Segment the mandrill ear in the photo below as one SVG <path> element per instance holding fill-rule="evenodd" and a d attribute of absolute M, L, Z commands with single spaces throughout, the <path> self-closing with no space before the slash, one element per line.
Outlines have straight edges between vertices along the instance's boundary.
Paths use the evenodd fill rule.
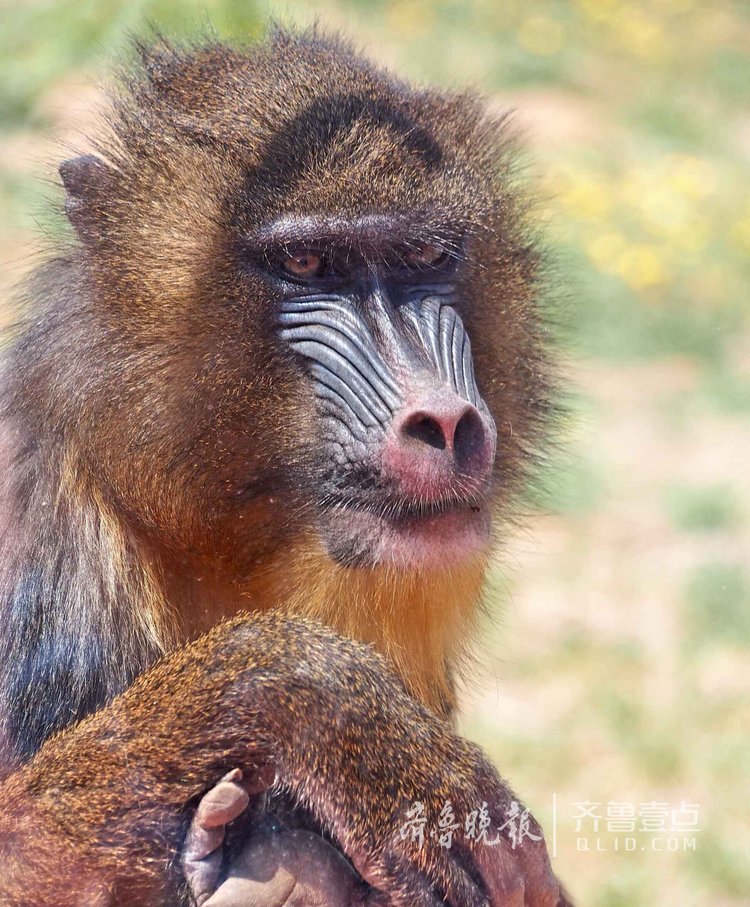
<path fill-rule="evenodd" d="M 93 153 L 63 161 L 59 166 L 59 172 L 66 192 L 65 205 L 66 215 L 81 240 L 86 244 L 91 244 L 100 239 L 103 232 L 105 218 L 106 200 L 114 187 L 115 171 Z"/>

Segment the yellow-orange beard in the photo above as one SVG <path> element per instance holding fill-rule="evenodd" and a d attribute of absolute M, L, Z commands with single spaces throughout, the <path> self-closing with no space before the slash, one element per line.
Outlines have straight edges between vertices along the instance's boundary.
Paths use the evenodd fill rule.
<path fill-rule="evenodd" d="M 443 713 L 455 704 L 450 671 L 459 665 L 463 652 L 471 638 L 488 561 L 487 554 L 476 554 L 462 563 L 443 569 L 403 570 L 388 566 L 356 568 L 341 566 L 332 561 L 315 537 L 301 541 L 265 565 L 253 576 L 252 587 L 243 594 L 246 609 L 261 610 L 277 607 L 287 612 L 316 619 L 345 636 L 371 644 L 392 662 L 414 696 L 436 712 Z"/>

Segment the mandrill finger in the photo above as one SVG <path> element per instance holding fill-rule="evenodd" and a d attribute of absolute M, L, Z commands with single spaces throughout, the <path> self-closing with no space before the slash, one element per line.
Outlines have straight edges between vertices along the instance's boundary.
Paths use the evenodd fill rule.
<path fill-rule="evenodd" d="M 368 907 L 382 906 L 395 907 L 489 907 L 488 899 L 465 871 L 454 862 L 431 866 L 432 883 L 423 871 L 405 860 L 391 858 L 385 867 L 369 872 L 368 881 L 377 888 L 365 902 Z"/>
<path fill-rule="evenodd" d="M 514 849 L 506 844 L 476 848 L 476 862 L 489 892 L 491 907 L 558 907 L 560 888 L 552 873 L 546 854 L 546 848 L 529 847 L 533 842 L 524 841 Z M 520 852 L 527 848 L 524 859 L 520 860 Z M 532 859 L 531 850 L 535 853 Z"/>
<path fill-rule="evenodd" d="M 242 771 L 237 768 L 228 773 L 210 790 L 203 797 L 196 811 L 193 824 L 201 829 L 207 830 L 227 825 L 239 816 L 246 808 L 249 802 L 249 795 L 241 784 L 242 778 Z"/>
<path fill-rule="evenodd" d="M 452 862 L 443 873 L 443 885 L 446 895 L 446 903 L 454 907 L 491 907 L 491 902 L 487 895 L 474 880 L 466 869 L 456 862 Z"/>
<path fill-rule="evenodd" d="M 222 864 L 221 848 L 225 834 L 225 826 L 242 814 L 249 802 L 249 795 L 241 785 L 242 771 L 235 769 L 223 777 L 202 799 L 195 813 L 186 837 L 182 859 L 183 872 L 196 904 L 200 907 L 215 890 Z"/>
<path fill-rule="evenodd" d="M 525 903 L 531 907 L 557 907 L 566 903 L 560 885 L 553 872 L 548 852 L 541 828 L 532 817 L 529 826 L 534 837 L 526 836 L 512 852 L 525 883 Z"/>
<path fill-rule="evenodd" d="M 421 873 L 411 867 L 407 868 L 389 877 L 385 875 L 381 878 L 380 888 L 373 890 L 365 902 L 368 907 L 444 907 L 445 902 L 433 892 Z"/>
<path fill-rule="evenodd" d="M 200 860 L 183 860 L 183 872 L 191 894 L 197 907 L 203 907 L 216 889 L 222 865 L 223 856 L 221 850 L 216 850 L 208 856 Z"/>

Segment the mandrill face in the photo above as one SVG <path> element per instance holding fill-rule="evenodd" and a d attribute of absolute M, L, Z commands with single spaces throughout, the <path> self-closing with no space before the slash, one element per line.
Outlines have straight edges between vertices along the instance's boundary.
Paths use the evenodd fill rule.
<path fill-rule="evenodd" d="M 67 284 L 85 287 L 81 339 L 100 368 L 77 376 L 70 417 L 89 427 L 85 445 L 99 481 L 142 536 L 159 538 L 181 564 L 196 559 L 196 569 L 246 577 L 311 541 L 342 567 L 451 568 L 488 550 L 494 525 L 520 486 L 548 413 L 548 373 L 543 329 L 536 309 L 538 257 L 513 174 L 513 152 L 503 123 L 492 119 L 475 96 L 412 88 L 376 69 L 337 42 L 283 35 L 247 53 L 208 46 L 186 54 L 159 45 L 144 60 L 144 73 L 120 100 L 113 126 L 117 140 L 105 160 L 91 156 L 62 165 L 69 217 L 83 242 L 66 266 L 76 271 Z"/>
<path fill-rule="evenodd" d="M 391 230 L 395 219 L 363 218 L 336 227 L 339 236 L 319 222 L 306 240 L 301 237 L 301 224 L 283 222 L 277 229 L 295 231 L 295 242 L 282 241 L 267 259 L 279 280 L 281 337 L 294 352 L 311 385 L 319 423 L 324 462 L 316 505 L 319 531 L 330 556 L 344 565 L 391 564 L 399 566 L 446 565 L 487 547 L 490 521 L 487 502 L 496 450 L 496 426 L 477 385 L 469 335 L 456 308 L 463 255 L 462 239 L 447 227 L 426 241 L 416 225 L 411 232 Z"/>

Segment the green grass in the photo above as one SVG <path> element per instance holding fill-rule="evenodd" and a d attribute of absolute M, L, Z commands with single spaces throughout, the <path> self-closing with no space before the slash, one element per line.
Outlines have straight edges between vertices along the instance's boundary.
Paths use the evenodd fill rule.
<path fill-rule="evenodd" d="M 750 888 L 750 863 L 745 852 L 736 846 L 714 834 L 709 832 L 702 835 L 700 843 L 691 859 L 685 861 L 686 871 L 698 879 L 704 889 L 730 897 L 737 898 L 743 903 Z"/>
<path fill-rule="evenodd" d="M 711 642 L 724 641 L 739 645 L 750 646 L 750 576 L 743 564 L 729 562 L 712 562 L 694 568 L 688 577 L 685 593 L 687 628 L 690 642 L 695 646 L 701 646 Z"/>
<path fill-rule="evenodd" d="M 654 896 L 654 884 L 645 871 L 628 871 L 624 869 L 613 874 L 612 878 L 603 885 L 596 898 L 592 903 L 592 907 L 632 907 L 637 904 L 649 904 L 659 902 Z"/>
<path fill-rule="evenodd" d="M 551 454 L 541 467 L 529 495 L 529 505 L 539 511 L 559 514 L 572 518 L 582 518 L 598 509 L 606 495 L 606 482 L 601 470 L 596 463 L 586 457 L 582 451 L 568 451 Z"/>
<path fill-rule="evenodd" d="M 731 528 L 738 520 L 737 504 L 730 486 L 719 484 L 703 487 L 670 486 L 665 493 L 666 508 L 672 524 L 676 529 L 687 532 L 705 532 Z"/>

